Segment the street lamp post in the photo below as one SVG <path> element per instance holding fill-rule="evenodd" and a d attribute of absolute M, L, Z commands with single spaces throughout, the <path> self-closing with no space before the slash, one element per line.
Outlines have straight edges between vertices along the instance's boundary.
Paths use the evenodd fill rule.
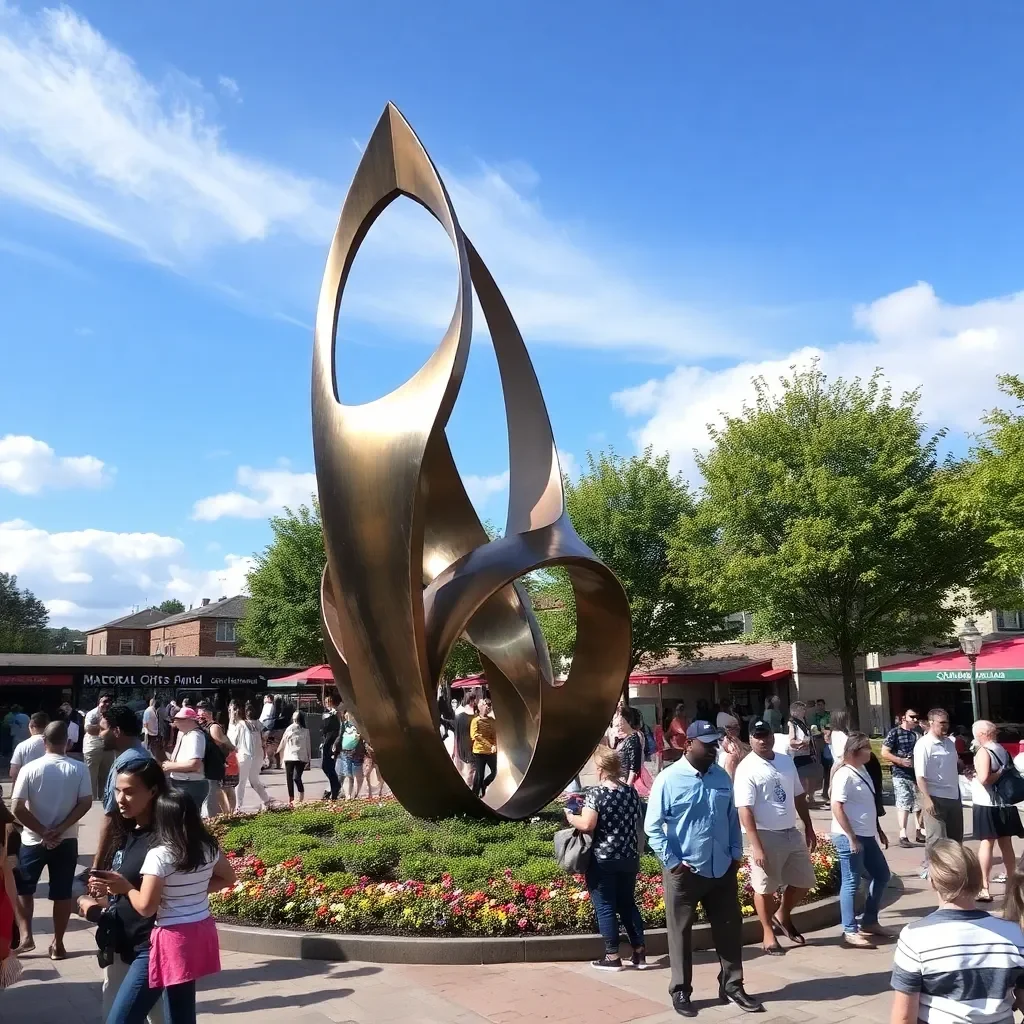
<path fill-rule="evenodd" d="M 970 688 L 973 718 L 977 722 L 980 718 L 979 699 L 977 685 L 976 662 L 983 645 L 984 639 L 977 627 L 973 618 L 968 618 L 959 637 L 960 647 L 970 662 L 971 670 Z"/>

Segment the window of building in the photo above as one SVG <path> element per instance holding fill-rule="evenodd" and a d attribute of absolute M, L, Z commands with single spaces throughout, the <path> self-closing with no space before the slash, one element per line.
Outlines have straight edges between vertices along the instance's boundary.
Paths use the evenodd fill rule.
<path fill-rule="evenodd" d="M 135 652 L 134 648 L 135 644 L 134 639 L 121 639 L 119 642 L 119 655 L 133 655 Z"/>
<path fill-rule="evenodd" d="M 996 613 L 996 626 L 997 630 L 1014 631 L 1019 631 L 1024 630 L 1024 610 L 998 610 Z"/>
<path fill-rule="evenodd" d="M 236 642 L 235 629 L 236 625 L 236 620 L 217 619 L 216 636 L 217 642 L 225 642 L 232 643 Z"/>
<path fill-rule="evenodd" d="M 231 651 L 215 651 L 215 657 L 223 658 L 224 657 L 235 657 L 235 653 Z"/>
<path fill-rule="evenodd" d="M 172 644 L 165 644 L 163 648 L 163 654 L 167 656 L 174 656 L 176 652 L 176 644 L 170 643 Z"/>

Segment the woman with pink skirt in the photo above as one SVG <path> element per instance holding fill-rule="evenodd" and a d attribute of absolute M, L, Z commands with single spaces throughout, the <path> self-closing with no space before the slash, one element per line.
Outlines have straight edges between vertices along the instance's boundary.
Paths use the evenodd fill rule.
<path fill-rule="evenodd" d="M 208 894 L 235 883 L 235 873 L 213 837 L 206 829 L 192 800 L 174 790 L 157 798 L 154 816 L 154 840 L 141 869 L 142 880 L 138 889 L 117 872 L 92 872 L 111 893 L 125 894 L 138 914 L 145 917 L 156 915 L 148 955 L 140 954 L 130 967 L 105 1024 L 143 1024 L 149 1012 L 163 996 L 165 1024 L 196 1024 L 196 980 L 220 971 L 219 945 L 215 923 L 210 911 Z"/>

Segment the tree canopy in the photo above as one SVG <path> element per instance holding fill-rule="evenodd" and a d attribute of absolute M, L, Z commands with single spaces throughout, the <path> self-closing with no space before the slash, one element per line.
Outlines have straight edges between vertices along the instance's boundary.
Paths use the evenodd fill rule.
<path fill-rule="evenodd" d="M 185 605 L 178 599 L 172 598 L 165 600 L 159 604 L 158 609 L 169 616 L 180 613 L 185 611 Z"/>
<path fill-rule="evenodd" d="M 44 653 L 50 651 L 51 643 L 48 622 L 49 616 L 45 605 L 28 589 L 19 589 L 16 575 L 0 572 L 0 651 L 7 653 Z"/>
<path fill-rule="evenodd" d="M 972 596 L 977 607 L 1024 608 L 1024 379 L 1011 374 L 998 377 L 1000 391 L 1016 404 L 1016 410 L 993 409 L 982 418 L 984 428 L 975 441 L 968 458 L 947 468 L 943 476 L 943 483 L 960 516 L 988 535 L 989 547 Z"/>
<path fill-rule="evenodd" d="M 286 508 L 282 515 L 270 518 L 273 540 L 256 559 L 256 564 L 247 576 L 250 599 L 245 616 L 238 624 L 241 653 L 275 662 L 295 662 L 305 665 L 322 663 L 325 659 L 320 620 L 320 582 L 326 559 L 324 550 L 319 504 L 314 501 L 311 508 L 302 505 L 296 512 Z"/>
<path fill-rule="evenodd" d="M 655 456 L 650 448 L 627 459 L 610 450 L 596 455 L 588 454 L 588 468 L 577 481 L 565 480 L 566 506 L 577 533 L 618 577 L 628 598 L 633 629 L 629 671 L 647 661 L 659 659 L 674 650 L 685 658 L 703 644 L 733 635 L 709 589 L 685 574 L 670 572 L 669 544 L 680 536 L 681 526 L 695 514 L 695 500 L 680 476 L 670 473 L 668 455 Z M 567 572 L 554 569 L 538 590 L 561 606 L 537 613 L 548 639 L 553 661 L 559 656 L 571 657 L 575 642 L 575 606 Z"/>
<path fill-rule="evenodd" d="M 800 640 L 840 661 L 847 705 L 857 714 L 855 657 L 870 652 L 915 649 L 951 634 L 957 610 L 950 592 L 973 583 L 984 547 L 983 532 L 955 516 L 936 479 L 936 448 L 941 435 L 926 438 L 918 415 L 916 391 L 896 401 L 879 371 L 866 381 L 827 380 L 818 365 L 781 380 L 781 391 L 774 393 L 762 378 L 756 381 L 755 403 L 710 429 L 714 448 L 697 462 L 705 481 L 698 514 L 684 522 L 671 550 L 675 573 L 711 590 L 721 605 L 754 612 L 754 637 L 789 641 Z"/>

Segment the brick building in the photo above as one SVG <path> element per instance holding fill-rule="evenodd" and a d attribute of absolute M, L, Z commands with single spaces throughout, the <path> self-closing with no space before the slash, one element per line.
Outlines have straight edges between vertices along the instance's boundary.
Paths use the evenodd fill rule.
<path fill-rule="evenodd" d="M 212 602 L 205 598 L 201 605 L 184 612 L 162 618 L 150 626 L 147 653 L 178 657 L 236 657 L 238 652 L 236 624 L 244 615 L 249 598 L 241 595 Z"/>
<path fill-rule="evenodd" d="M 150 629 L 153 624 L 168 616 L 158 608 L 148 608 L 119 618 L 86 632 L 86 655 L 114 655 L 119 656 L 146 655 L 150 654 Z"/>

